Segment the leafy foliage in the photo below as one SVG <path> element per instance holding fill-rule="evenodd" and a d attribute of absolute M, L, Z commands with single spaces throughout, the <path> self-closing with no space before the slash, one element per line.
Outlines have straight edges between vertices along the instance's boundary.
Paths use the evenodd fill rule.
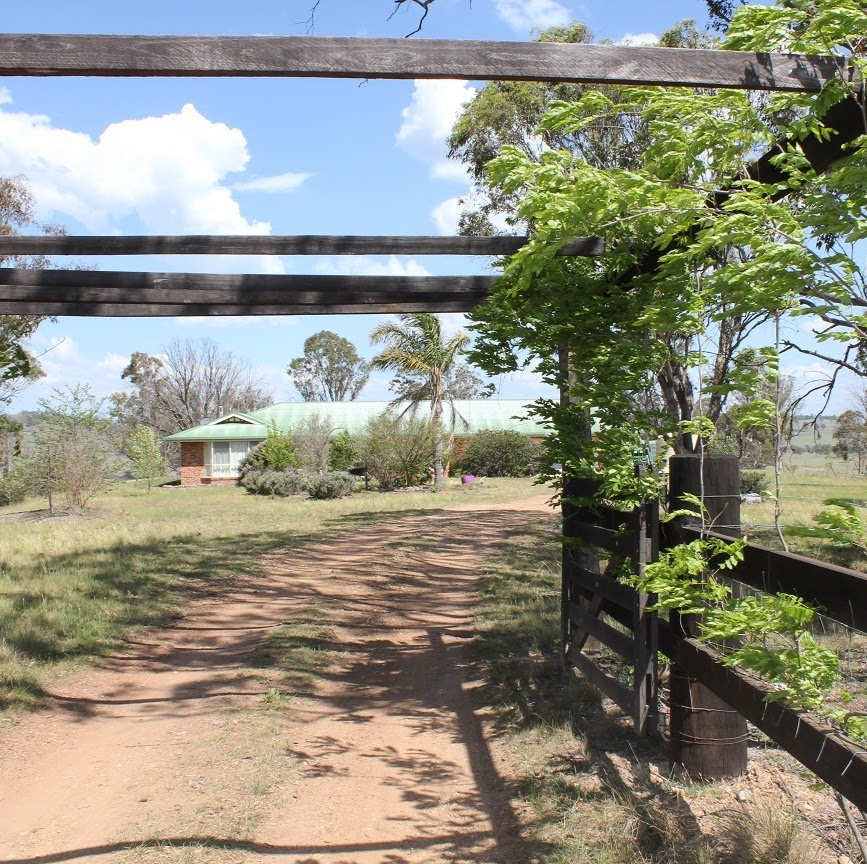
<path fill-rule="evenodd" d="M 344 471 L 358 464 L 358 452 L 355 439 L 348 431 L 344 429 L 331 439 L 329 448 L 328 471 Z"/>
<path fill-rule="evenodd" d="M 317 413 L 304 418 L 292 429 L 291 434 L 297 458 L 302 469 L 313 474 L 323 474 L 329 470 L 329 461 L 331 450 L 331 438 L 333 431 L 332 425 L 328 418 Z"/>
<path fill-rule="evenodd" d="M 530 476 L 536 472 L 538 448 L 530 438 L 518 432 L 510 430 L 483 430 L 468 437 L 456 466 L 462 473 L 493 477 L 511 477 Z"/>
<path fill-rule="evenodd" d="M 7 404 L 28 383 L 42 376 L 38 361 L 25 346 L 27 340 L 36 330 L 46 316 L 22 315 L 0 315 L 0 405 Z M 36 205 L 26 178 L 18 177 L 0 177 L 0 235 L 17 235 L 25 228 L 29 234 L 35 231 L 51 234 L 63 233 L 61 228 L 38 224 L 36 217 Z M 46 269 L 50 266 L 50 260 L 40 256 L 14 256 L 7 259 L 0 255 L 0 262 L 6 266 Z"/>
<path fill-rule="evenodd" d="M 242 477 L 247 471 L 270 469 L 274 471 L 281 472 L 289 468 L 300 467 L 301 463 L 296 453 L 294 439 L 291 433 L 284 432 L 275 425 L 269 427 L 267 439 L 247 454 L 241 464 Z"/>
<path fill-rule="evenodd" d="M 817 525 L 813 527 L 807 526 L 796 526 L 788 529 L 788 533 L 794 536 L 825 540 L 838 547 L 847 548 L 857 548 L 867 554 L 867 528 L 854 501 L 838 498 L 825 499 L 823 509 L 813 518 Z"/>
<path fill-rule="evenodd" d="M 742 470 L 740 474 L 740 494 L 763 494 L 767 492 L 769 483 L 767 475 L 762 471 L 744 471 Z"/>
<path fill-rule="evenodd" d="M 460 353 L 469 345 L 470 337 L 462 331 L 449 335 L 445 334 L 438 316 L 429 313 L 401 314 L 397 323 L 387 322 L 376 327 L 371 334 L 371 343 L 386 346 L 372 361 L 373 368 L 391 370 L 404 375 L 406 381 L 415 381 L 415 386 L 403 394 L 403 400 L 409 402 L 411 413 L 421 401 L 430 400 L 430 412 L 432 451 L 435 485 L 439 488 L 444 486 L 443 463 L 443 405 L 450 399 L 446 386 L 446 377 L 455 364 Z"/>
<path fill-rule="evenodd" d="M 425 418 L 414 416 L 399 417 L 394 412 L 386 412 L 369 420 L 357 442 L 359 457 L 371 477 L 376 480 L 381 490 L 388 490 L 426 480 L 434 445 L 434 433 L 432 423 Z"/>
<path fill-rule="evenodd" d="M 49 509 L 53 509 L 54 497 L 59 494 L 68 507 L 84 508 L 94 495 L 107 489 L 120 466 L 115 449 L 110 419 L 102 414 L 106 400 L 96 398 L 87 385 L 76 385 L 61 389 L 55 389 L 51 397 L 39 401 L 43 416 L 35 430 L 36 447 L 28 461 L 28 473 L 33 491 L 49 498 Z"/>
<path fill-rule="evenodd" d="M 780 347 L 812 353 L 858 373 L 859 357 L 867 356 L 867 281 L 855 252 L 867 233 L 867 134 L 846 146 L 843 157 L 821 175 L 805 158 L 801 142 L 809 135 L 830 139 L 824 121 L 830 107 L 848 103 L 856 119 L 865 109 L 861 75 L 867 62 L 867 10 L 856 0 L 819 0 L 737 8 L 724 47 L 740 50 L 837 54 L 841 75 L 819 94 L 779 93 L 759 100 L 747 92 L 649 88 L 585 91 L 578 100 L 554 102 L 540 124 L 539 135 L 581 136 L 631 117 L 647 141 L 634 165 L 598 164 L 567 147 L 544 149 L 531 155 L 519 145 L 505 146 L 487 168 L 487 185 L 517 205 L 516 220 L 530 226 L 534 239 L 508 260 L 489 302 L 472 313 L 477 340 L 469 358 L 490 374 L 511 372 L 528 363 L 565 395 L 562 401 L 539 400 L 534 411 L 552 430 L 543 464 L 559 464 L 567 474 L 601 480 L 601 496 L 633 503 L 657 493 L 654 473 L 635 477 L 634 453 L 662 433 L 686 446 L 694 434 L 701 450 L 717 433 L 718 410 L 733 392 L 745 396 L 735 428 L 770 431 L 780 439 L 778 349 L 763 349 L 761 365 L 734 363 L 739 342 L 754 324 L 792 314 L 805 315 L 819 332 L 824 354 L 785 340 Z M 717 573 L 737 561 L 738 547 L 707 538 L 669 550 L 635 584 L 659 595 L 660 608 L 704 616 L 703 639 L 738 635 L 744 643 L 726 659 L 765 676 L 792 705 L 823 710 L 826 690 L 838 679 L 836 656 L 818 647 L 807 630 L 814 611 L 788 596 L 734 599 Z M 605 236 L 606 253 L 594 261 L 558 259 L 555 252 L 574 236 Z M 822 529 L 840 532 L 851 541 L 856 527 L 847 509 L 839 508 Z M 662 371 L 673 386 L 663 393 L 664 411 L 641 396 Z M 748 168 L 757 155 L 770 151 L 777 176 L 750 177 Z M 761 374 L 773 385 L 774 400 L 761 390 Z M 696 399 L 686 378 L 696 376 L 702 390 Z M 719 356 L 729 358 L 720 375 Z"/>
<path fill-rule="evenodd" d="M 145 426 L 138 426 L 130 437 L 129 448 L 129 455 L 134 467 L 135 474 L 137 478 L 146 480 L 149 493 L 154 480 L 160 477 L 165 471 L 165 459 L 153 429 Z"/>
<path fill-rule="evenodd" d="M 16 504 L 23 502 L 31 490 L 31 481 L 28 475 L 27 467 L 24 462 L 19 462 L 13 470 L 0 479 L 0 506 Z"/>

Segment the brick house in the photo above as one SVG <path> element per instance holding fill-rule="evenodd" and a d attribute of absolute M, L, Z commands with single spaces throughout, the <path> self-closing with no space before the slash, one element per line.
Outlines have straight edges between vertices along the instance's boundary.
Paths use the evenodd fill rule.
<path fill-rule="evenodd" d="M 182 486 L 234 485 L 238 482 L 240 464 L 246 454 L 267 438 L 269 428 L 275 427 L 285 433 L 313 414 L 328 418 L 335 434 L 345 430 L 352 434 L 360 433 L 370 419 L 383 413 L 392 403 L 382 401 L 372 402 L 352 401 L 348 402 L 299 402 L 279 403 L 248 413 L 234 412 L 220 418 L 166 437 L 166 441 L 179 443 L 181 448 L 180 481 Z M 526 418 L 527 410 L 532 403 L 524 400 L 486 400 L 455 400 L 454 454 L 458 456 L 464 437 L 485 429 L 513 430 L 540 440 L 547 432 L 536 420 Z M 429 406 L 422 402 L 418 409 L 420 416 L 429 416 Z M 446 421 L 451 420 L 451 409 L 446 405 Z"/>

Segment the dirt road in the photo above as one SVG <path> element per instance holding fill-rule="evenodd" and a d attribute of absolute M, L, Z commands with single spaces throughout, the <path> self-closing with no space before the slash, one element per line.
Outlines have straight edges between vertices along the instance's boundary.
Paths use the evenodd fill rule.
<path fill-rule="evenodd" d="M 529 861 L 480 719 L 472 706 L 468 643 L 472 636 L 474 585 L 481 563 L 515 529 L 541 517 L 544 497 L 504 505 L 431 512 L 356 528 L 326 542 L 267 559 L 259 578 L 248 580 L 220 598 L 195 605 L 172 627 L 140 637 L 98 667 L 60 686 L 42 710 L 0 734 L 0 864 L 99 860 L 123 862 L 287 861 L 296 864 L 421 864 L 425 862 L 503 862 L 525 864 Z M 258 645 L 300 616 L 327 634 L 330 664 L 308 694 L 292 694 L 251 667 Z"/>

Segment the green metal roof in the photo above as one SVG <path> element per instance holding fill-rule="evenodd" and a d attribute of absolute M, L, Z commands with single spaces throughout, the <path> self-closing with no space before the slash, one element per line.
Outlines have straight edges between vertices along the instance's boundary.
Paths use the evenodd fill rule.
<path fill-rule="evenodd" d="M 335 433 L 342 430 L 355 434 L 360 433 L 369 420 L 387 410 L 392 403 L 385 401 L 368 402 L 360 401 L 343 402 L 295 402 L 279 403 L 242 415 L 237 414 L 227 415 L 248 418 L 252 423 L 227 423 L 225 417 L 212 422 L 168 436 L 163 440 L 188 442 L 238 440 L 264 440 L 267 436 L 268 428 L 274 425 L 286 432 L 307 418 L 317 414 L 329 419 Z M 542 436 L 548 432 L 537 420 L 526 417 L 531 401 L 486 399 L 482 400 L 455 400 L 455 434 L 464 435 L 485 429 L 512 430 L 527 435 Z M 421 402 L 418 408 L 419 416 L 429 416 L 430 402 Z M 451 408 L 446 404 L 444 417 L 448 424 L 451 420 Z"/>

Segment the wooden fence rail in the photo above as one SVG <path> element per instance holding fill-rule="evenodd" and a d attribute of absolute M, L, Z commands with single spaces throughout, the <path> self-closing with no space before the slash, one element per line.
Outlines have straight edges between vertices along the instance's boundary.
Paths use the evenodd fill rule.
<path fill-rule="evenodd" d="M 710 690 L 778 744 L 803 765 L 861 809 L 867 811 L 867 750 L 844 736 L 820 717 L 793 710 L 778 702 L 768 702 L 775 692 L 771 686 L 741 669 L 722 666 L 720 654 L 697 639 L 676 638 L 665 622 L 660 622 L 660 639 L 662 650 L 675 662 L 701 681 Z"/>
<path fill-rule="evenodd" d="M 768 593 L 788 593 L 802 598 L 814 605 L 827 617 L 851 627 L 867 632 L 867 574 L 795 554 L 771 549 L 758 544 L 748 543 L 744 551 L 744 560 L 726 575 L 749 586 Z M 700 528 L 682 527 L 683 539 L 692 540 L 701 536 Z M 710 536 L 732 539 L 711 531 Z"/>

